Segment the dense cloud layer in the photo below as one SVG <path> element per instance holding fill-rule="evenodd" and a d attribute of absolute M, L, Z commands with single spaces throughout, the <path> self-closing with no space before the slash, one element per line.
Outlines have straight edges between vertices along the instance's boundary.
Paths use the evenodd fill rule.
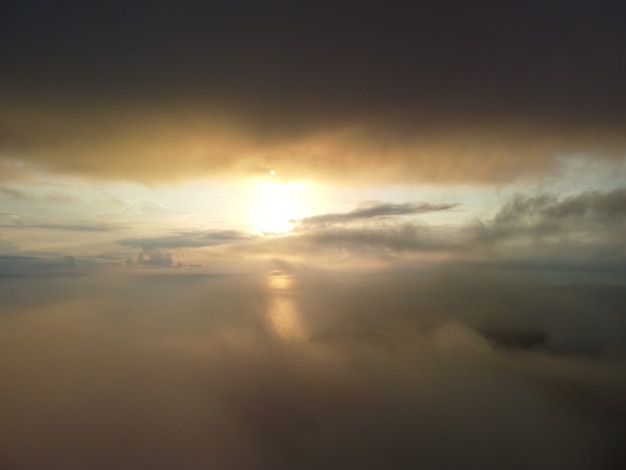
<path fill-rule="evenodd" d="M 122 467 L 147 468 L 374 468 L 389 467 L 456 468 L 460 467 L 566 469 L 619 468 L 624 462 L 623 440 L 626 436 L 626 320 L 623 288 L 548 288 L 519 278 L 495 279 L 488 271 L 448 269 L 421 276 L 418 272 L 369 276 L 314 273 L 296 276 L 247 277 L 162 275 L 9 280 L 0 285 L 3 310 L 0 320 L 0 372 L 3 378 L 0 393 L 0 463 L 5 469 Z"/>
<path fill-rule="evenodd" d="M 246 174 L 278 167 L 285 175 L 373 181 L 501 182 L 552 170 L 556 154 L 585 153 L 623 159 L 626 146 L 625 39 L 621 19 L 625 15 L 623 1 L 542 1 L 513 5 L 496 2 L 341 2 L 287 3 L 279 1 L 185 2 L 143 2 L 138 0 L 119 4 L 88 5 L 81 2 L 17 2 L 2 14 L 0 49 L 7 72 L 0 79 L 0 92 L 4 105 L 0 117 L 2 157 L 32 160 L 54 170 L 125 179 L 151 181 L 210 174 Z"/>

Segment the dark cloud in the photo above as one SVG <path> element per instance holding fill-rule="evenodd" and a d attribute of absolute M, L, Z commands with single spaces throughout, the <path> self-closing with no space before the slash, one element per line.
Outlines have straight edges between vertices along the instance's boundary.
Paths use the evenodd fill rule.
<path fill-rule="evenodd" d="M 305 104 L 314 116 L 328 109 L 345 114 L 376 109 L 382 113 L 400 104 L 402 110 L 411 109 L 407 104 L 441 105 L 444 114 L 452 104 L 482 106 L 486 113 L 493 108 L 512 106 L 530 114 L 535 106 L 584 115 L 592 108 L 599 112 L 595 120 L 622 114 L 612 98 L 624 98 L 618 87 L 625 71 L 620 59 L 624 50 L 619 14 L 625 12 L 620 2 L 537 2 L 511 7 L 489 2 L 478 5 L 468 2 L 392 2 L 383 6 L 373 2 L 347 2 L 340 7 L 330 2 L 317 2 L 306 5 L 287 5 L 283 2 L 236 1 L 231 4 L 187 2 L 175 4 L 134 1 L 121 5 L 83 5 L 78 2 L 62 2 L 53 6 L 37 1 L 28 1 L 10 8 L 3 17 L 3 49 L 15 72 L 3 80 L 9 84 L 35 85 L 67 93 L 73 86 L 82 91 L 179 94 L 187 92 L 194 96 L 235 101 L 241 106 L 267 105 L 274 113 L 287 106 L 292 111 Z"/>
<path fill-rule="evenodd" d="M 441 204 L 419 203 L 402 203 L 398 204 L 388 203 L 382 203 L 356 209 L 346 213 L 332 213 L 313 216 L 298 220 L 298 228 L 305 228 L 346 223 L 368 219 L 417 214 L 436 211 L 448 210 L 458 206 L 458 204 Z"/>
<path fill-rule="evenodd" d="M 626 457 L 622 446 L 626 433 L 626 391 L 624 298 L 611 306 L 601 300 L 607 295 L 588 286 L 558 290 L 519 278 L 496 279 L 486 270 L 447 269 L 420 276 L 395 273 L 253 277 L 165 275 L 94 276 L 45 280 L 11 280 L 0 284 L 2 302 L 0 371 L 6 379 L 0 391 L 0 457 L 5 468 L 122 466 L 130 464 L 136 468 L 344 468 L 417 467 L 453 469 L 458 467 L 568 469 L 620 468 Z M 543 340 L 493 345 L 487 330 L 513 339 L 518 332 L 535 331 Z M 303 339 L 281 339 L 301 321 L 309 332 Z"/>
<path fill-rule="evenodd" d="M 500 182 L 553 170 L 555 154 L 595 154 L 623 158 L 626 142 L 625 43 L 621 19 L 625 13 L 622 1 L 584 1 L 574 3 L 559 0 L 508 5 L 491 2 L 358 2 L 294 4 L 241 1 L 224 3 L 130 1 L 123 5 L 87 5 L 76 2 L 47 3 L 29 0 L 9 7 L 2 16 L 0 50 L 10 73 L 2 75 L 0 86 L 4 104 L 0 119 L 0 137 L 5 155 L 35 161 L 57 171 L 85 173 L 94 176 L 153 181 L 199 175 L 238 174 L 280 167 L 282 175 L 375 181 Z"/>

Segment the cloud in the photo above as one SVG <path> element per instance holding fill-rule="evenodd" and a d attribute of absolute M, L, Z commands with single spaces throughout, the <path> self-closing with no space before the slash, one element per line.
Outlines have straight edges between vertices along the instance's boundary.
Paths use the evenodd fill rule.
<path fill-rule="evenodd" d="M 175 248 L 198 247 L 213 246 L 231 243 L 241 242 L 254 239 L 254 236 L 243 232 L 232 230 L 216 231 L 194 231 L 180 232 L 173 235 L 166 235 L 159 237 L 133 238 L 119 239 L 117 243 L 124 246 L 141 247 L 145 250 L 164 248 Z"/>
<path fill-rule="evenodd" d="M 608 191 L 589 191 L 559 199 L 552 195 L 542 195 L 533 197 L 517 196 L 506 202 L 491 221 L 479 222 L 474 225 L 475 242 L 484 246 L 494 246 L 526 248 L 523 253 L 534 251 L 535 255 L 548 251 L 554 256 L 567 252 L 572 259 L 584 254 L 624 261 L 624 242 L 621 234 L 626 226 L 626 191 L 623 187 Z"/>
<path fill-rule="evenodd" d="M 626 192 L 623 187 L 608 191 L 586 191 L 564 197 L 547 194 L 532 196 L 514 196 L 504 202 L 493 217 L 464 221 L 454 225 L 445 224 L 406 222 L 397 217 L 427 209 L 448 210 L 453 205 L 382 205 L 340 214 L 325 214 L 304 219 L 299 228 L 282 236 L 260 237 L 247 243 L 225 246 L 218 252 L 234 256 L 265 257 L 283 257 L 293 262 L 303 262 L 312 265 L 333 263 L 382 262 L 408 266 L 420 266 L 453 260 L 459 263 L 470 263 L 497 266 L 507 269 L 533 271 L 537 273 L 605 274 L 617 279 L 626 272 L 625 244 L 623 234 L 626 229 Z M 356 225 L 349 222 L 370 220 L 385 216 L 385 223 Z"/>
<path fill-rule="evenodd" d="M 61 231 L 92 232 L 113 232 L 125 228 L 125 226 L 107 223 L 96 223 L 92 222 L 76 223 L 26 223 L 19 215 L 7 213 L 0 213 L 0 226 L 13 228 L 26 229 L 39 229 Z"/>
<path fill-rule="evenodd" d="M 623 162 L 626 145 L 624 134 L 626 104 L 622 85 L 626 80 L 622 57 L 626 52 L 621 36 L 623 7 L 618 1 L 594 2 L 585 0 L 569 6 L 553 1 L 506 8 L 494 3 L 480 5 L 445 2 L 418 4 L 392 2 L 384 8 L 368 3 L 297 5 L 287 7 L 279 3 L 236 2 L 231 6 L 189 4 L 148 10 L 142 1 L 131 1 L 121 14 L 116 6 L 81 7 L 43 6 L 31 0 L 2 15 L 2 52 L 12 73 L 2 76 L 1 149 L 7 160 L 19 159 L 54 171 L 87 175 L 91 177 L 154 182 L 201 176 L 248 175 L 274 168 L 286 176 L 360 182 L 500 183 L 554 172 L 558 155 L 589 155 L 595 160 Z M 41 28 L 50 14 L 64 35 L 62 40 L 53 28 Z"/>
<path fill-rule="evenodd" d="M 563 220 L 569 218 L 584 222 L 596 222 L 622 218 L 626 217 L 626 188 L 618 188 L 607 192 L 595 191 L 590 191 L 567 197 L 561 200 L 554 196 L 546 195 L 531 197 L 517 196 L 510 201 L 499 211 L 494 220 L 495 223 L 505 223 L 518 221 L 526 219 L 546 218 Z"/>
<path fill-rule="evenodd" d="M 439 230 L 424 226 L 407 223 L 392 223 L 382 227 L 313 227 L 309 229 L 280 235 L 260 237 L 244 243 L 236 243 L 212 248 L 215 254 L 229 258 L 244 258 L 249 260 L 278 259 L 288 264 L 304 265 L 312 267 L 326 266 L 338 263 L 347 263 L 374 262 L 383 260 L 401 263 L 405 262 L 414 263 L 416 255 L 441 254 L 448 256 L 452 253 L 459 254 L 459 250 L 464 248 L 454 235 L 445 230 Z"/>
<path fill-rule="evenodd" d="M 164 251 L 156 249 L 152 249 L 148 250 L 145 250 L 140 253 L 137 258 L 137 264 L 150 267 L 172 267 L 174 264 L 171 253 Z"/>
<path fill-rule="evenodd" d="M 80 274 L 74 269 L 86 267 L 82 263 L 77 261 L 75 257 L 70 255 L 58 256 L 51 255 L 47 256 L 23 254 L 17 249 L 17 245 L 11 244 L 9 241 L 8 252 L 14 254 L 0 254 L 0 277 L 5 279 L 18 278 L 58 276 L 75 275 Z"/>
<path fill-rule="evenodd" d="M 0 186 L 0 195 L 7 199 L 26 201 L 47 201 L 55 203 L 75 203 L 80 202 L 80 198 L 68 192 L 57 190 L 45 193 L 41 193 L 29 191 L 25 191 L 8 185 Z"/>
<path fill-rule="evenodd" d="M 13 241 L 5 236 L 4 233 L 0 232 L 0 254 L 13 254 L 19 251 L 18 245 Z M 1 219 L 2 214 L 0 214 Z"/>
<path fill-rule="evenodd" d="M 372 119 L 307 125 L 295 135 L 290 135 L 288 118 L 273 124 L 279 128 L 274 138 L 256 129 L 263 124 L 245 117 L 223 118 L 209 110 L 197 114 L 174 105 L 161 120 L 156 120 L 151 111 L 143 111 L 139 109 L 118 110 L 107 118 L 92 116 L 79 109 L 57 117 L 54 111 L 27 111 L 30 116 L 18 125 L 11 123 L 11 116 L 4 118 L 8 132 L 21 142 L 20 157 L 48 171 L 85 175 L 89 177 L 155 183 L 210 176 L 247 176 L 264 174 L 273 167 L 290 179 L 312 179 L 359 183 L 427 183 L 432 184 L 503 183 L 557 173 L 565 155 L 587 155 L 598 164 L 623 163 L 626 145 L 620 133 L 598 127 L 575 124 L 565 130 L 560 128 L 551 129 L 542 124 L 520 124 L 484 123 L 474 120 L 458 128 L 442 123 L 425 122 L 415 116 L 399 116 L 392 121 Z M 35 134 L 31 128 L 45 129 Z"/>
<path fill-rule="evenodd" d="M 377 466 L 447 468 L 478 464 L 481 468 L 556 468 L 567 469 L 618 468 L 624 458 L 626 375 L 624 367 L 625 328 L 622 302 L 611 309 L 591 297 L 605 294 L 578 289 L 558 290 L 516 279 L 497 281 L 485 271 L 448 269 L 423 278 L 397 273 L 297 276 L 277 280 L 244 276 L 135 275 L 16 280 L 0 284 L 4 313 L 0 318 L 0 341 L 6 354 L 0 355 L 0 369 L 8 379 L 0 390 L 0 409 L 7 418 L 0 422 L 0 457 L 5 466 L 35 468 L 44 466 L 117 467 L 131 461 L 136 468 L 172 467 L 265 468 Z M 493 347 L 482 332 L 488 327 L 506 332 L 537 330 L 560 352 L 535 347 Z M 287 315 L 306 325 L 311 335 L 299 340 L 283 340 L 276 329 L 294 325 L 273 322 Z"/>
<path fill-rule="evenodd" d="M 6 155 L 1 155 L 0 162 L 0 186 L 5 187 L 6 183 L 10 184 L 14 184 L 18 182 L 24 182 L 29 180 L 33 177 L 31 170 L 28 166 L 25 161 L 12 158 L 6 158 Z M 0 145 L 4 150 L 3 140 L 4 139 L 0 138 Z M 11 193 L 7 195 L 11 198 Z"/>
<path fill-rule="evenodd" d="M 17 214 L 8 212 L 0 212 L 0 225 L 6 227 L 10 227 L 19 226 L 23 224 L 21 217 Z"/>
<path fill-rule="evenodd" d="M 137 215 L 152 216 L 158 216 L 180 214 L 180 213 L 162 205 L 151 201 L 130 201 L 132 202 L 126 203 L 127 209 L 132 213 Z M 119 201 L 114 200 L 115 203 L 119 203 Z"/>
<path fill-rule="evenodd" d="M 351 229 L 337 228 L 321 229 L 308 235 L 304 235 L 302 238 L 313 245 L 343 247 L 350 249 L 357 249 L 361 247 L 369 247 L 400 252 L 405 251 L 416 251 L 445 250 L 454 248 L 454 240 L 444 236 L 440 237 L 443 233 L 415 224 L 405 223 L 407 224 L 397 224 L 387 227 L 379 228 Z"/>
<path fill-rule="evenodd" d="M 301 219 L 298 221 L 298 228 L 305 228 L 345 223 L 376 218 L 417 214 L 436 211 L 448 210 L 458 206 L 458 204 L 433 204 L 422 202 L 424 203 L 402 203 L 398 204 L 390 203 L 384 203 L 372 205 L 368 207 L 358 208 L 346 213 L 333 213 L 318 215 Z"/>
<path fill-rule="evenodd" d="M 49 201 L 59 203 L 76 203 L 81 202 L 80 198 L 72 194 L 62 191 L 56 191 L 50 192 L 45 195 L 41 198 Z"/>
<path fill-rule="evenodd" d="M 85 232 L 110 232 L 118 230 L 122 227 L 121 226 L 97 223 L 84 223 L 74 224 L 70 223 L 66 224 L 42 223 L 38 224 L 26 224 L 21 227 L 36 228 L 50 230 L 72 231 Z"/>
<path fill-rule="evenodd" d="M 8 199 L 26 199 L 30 197 L 24 192 L 18 189 L 10 187 L 0 187 L 0 194 L 4 197 Z"/>
<path fill-rule="evenodd" d="M 44 278 L 75 276 L 82 276 L 105 269 L 119 269 L 123 264 L 125 254 L 92 254 L 81 252 L 74 254 L 66 252 L 40 252 L 23 250 L 9 239 L 3 237 L 0 232 L 0 277 L 6 281 L 13 279 Z"/>

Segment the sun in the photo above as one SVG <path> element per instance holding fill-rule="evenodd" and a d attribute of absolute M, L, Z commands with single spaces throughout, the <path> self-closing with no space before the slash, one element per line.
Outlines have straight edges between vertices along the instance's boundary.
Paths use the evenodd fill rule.
<path fill-rule="evenodd" d="M 258 218 L 257 223 L 259 230 L 264 233 L 283 233 L 292 229 L 292 220 L 299 218 L 300 211 L 297 202 L 289 199 L 277 196 L 271 196 L 265 198 L 258 204 L 257 214 Z"/>
<path fill-rule="evenodd" d="M 285 183 L 275 178 L 276 171 L 272 170 L 269 175 L 273 177 L 268 181 L 263 181 L 260 186 L 260 190 L 257 194 L 256 213 L 256 226 L 257 230 L 263 233 L 284 233 L 293 229 L 293 221 L 302 218 L 302 209 L 298 195 L 301 189 L 299 185 L 292 183 Z"/>

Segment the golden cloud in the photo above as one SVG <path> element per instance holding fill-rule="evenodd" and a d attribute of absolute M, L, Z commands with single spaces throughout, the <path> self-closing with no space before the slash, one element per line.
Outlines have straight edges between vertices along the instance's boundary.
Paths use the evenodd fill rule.
<path fill-rule="evenodd" d="M 82 106 L 18 107 L 4 111 L 0 117 L 3 139 L 0 157 L 21 159 L 39 165 L 49 171 L 100 178 L 154 183 L 198 177 L 248 176 L 276 169 L 285 177 L 372 183 L 499 184 L 554 172 L 558 156 L 587 154 L 604 161 L 623 161 L 626 154 L 626 136 L 618 127 L 571 123 L 570 127 L 553 123 L 508 118 L 497 122 L 493 120 L 459 121 L 400 115 L 383 118 L 300 119 L 298 125 L 290 126 L 287 117 L 269 115 L 265 118 L 228 109 L 203 109 L 180 105 L 172 106 Z"/>

